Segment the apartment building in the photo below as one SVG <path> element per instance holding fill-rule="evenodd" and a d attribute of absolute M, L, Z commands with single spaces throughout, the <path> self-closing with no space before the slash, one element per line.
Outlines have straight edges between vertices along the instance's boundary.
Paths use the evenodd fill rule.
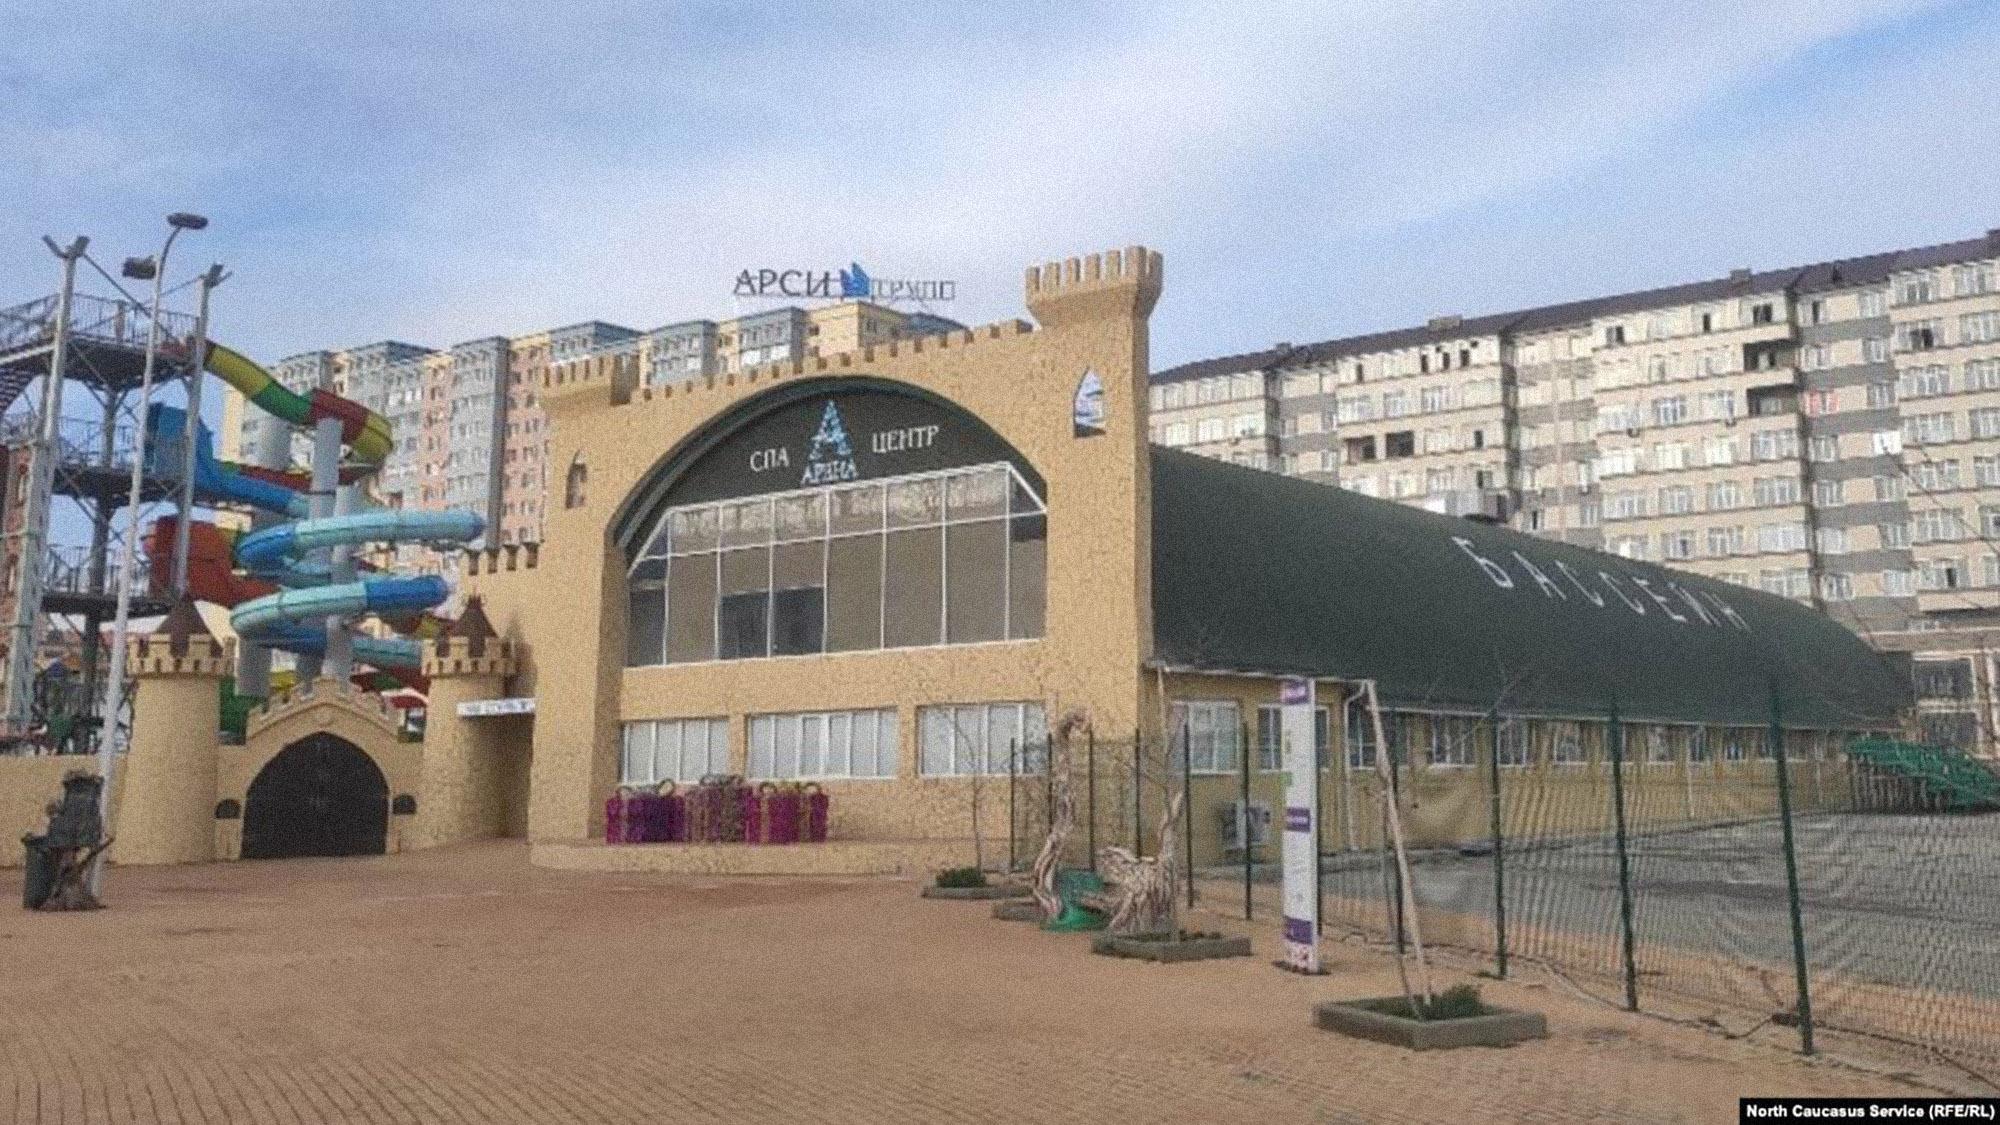
<path fill-rule="evenodd" d="M 1474 318 L 1439 317 L 1413 328 L 1206 360 L 1155 374 L 1151 391 L 1153 441 L 1453 514 L 1466 515 L 1780 594 L 1822 609 L 1884 650 L 1910 654 L 1935 734 L 1991 747 L 2000 722 L 2000 229 L 1981 238 L 1776 270 L 1736 270 L 1712 280 Z"/>
<path fill-rule="evenodd" d="M 620 352 L 635 354 L 650 386 L 705 377 L 754 365 L 829 354 L 963 327 L 948 319 L 855 300 L 817 308 L 776 308 L 721 321 L 686 321 L 644 331 L 596 320 L 514 337 L 486 336 L 438 350 L 390 340 L 342 350 L 305 352 L 272 365 L 273 377 L 299 392 L 322 386 L 360 402 L 389 419 L 396 444 L 374 483 L 377 502 L 394 506 L 470 509 L 482 513 L 489 529 L 485 545 L 539 541 L 549 482 L 547 424 L 536 395 L 549 364 Z M 224 459 L 249 461 L 262 416 L 231 390 L 225 399 L 221 443 Z M 399 550 L 400 565 L 436 570 L 447 566 L 419 546 Z M 293 435 L 292 461 L 301 466 L 309 461 L 309 437 Z"/>

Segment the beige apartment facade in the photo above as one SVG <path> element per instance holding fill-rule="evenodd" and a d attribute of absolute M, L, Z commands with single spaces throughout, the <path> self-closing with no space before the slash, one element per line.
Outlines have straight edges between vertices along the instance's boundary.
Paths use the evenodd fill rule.
<path fill-rule="evenodd" d="M 2000 229 L 1981 238 L 1777 270 L 1737 270 L 1719 279 L 1466 320 L 1434 318 L 1425 327 L 1208 360 L 1157 373 L 1152 391 L 1154 440 L 1232 461 L 1233 446 L 1200 441 L 1198 427 L 1216 409 L 1194 401 L 1202 385 L 1261 388 L 1278 426 L 1264 465 L 1297 476 L 1440 511 L 1504 521 L 1521 530 L 1758 589 L 1822 609 L 1885 651 L 1911 654 L 1937 737 L 1994 748 L 2000 721 L 2000 549 Z M 1248 398 L 1229 406 L 1237 415 L 1256 412 Z"/>

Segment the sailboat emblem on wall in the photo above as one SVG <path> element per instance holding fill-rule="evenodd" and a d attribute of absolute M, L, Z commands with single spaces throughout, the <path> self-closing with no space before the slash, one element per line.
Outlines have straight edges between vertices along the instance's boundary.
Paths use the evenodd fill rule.
<path fill-rule="evenodd" d="M 1073 402 L 1073 423 L 1074 437 L 1100 436 L 1106 432 L 1106 417 L 1103 386 L 1100 378 L 1094 369 L 1087 369 L 1077 387 Z"/>

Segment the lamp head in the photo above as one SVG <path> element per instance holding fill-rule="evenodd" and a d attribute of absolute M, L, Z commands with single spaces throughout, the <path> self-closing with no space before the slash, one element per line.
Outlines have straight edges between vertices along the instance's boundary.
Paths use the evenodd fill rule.
<path fill-rule="evenodd" d="M 208 219 L 203 216 L 189 212 L 176 212 L 168 215 L 167 220 L 170 226 L 184 230 L 202 230 L 208 225 Z"/>

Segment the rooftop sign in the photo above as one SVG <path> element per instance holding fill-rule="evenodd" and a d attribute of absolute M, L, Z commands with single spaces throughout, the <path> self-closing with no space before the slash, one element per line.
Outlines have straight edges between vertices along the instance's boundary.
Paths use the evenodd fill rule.
<path fill-rule="evenodd" d="M 867 300 L 883 304 L 911 301 L 922 303 L 949 302 L 955 298 L 956 281 L 941 279 L 874 278 L 857 263 L 850 263 L 849 268 L 836 270 L 787 268 L 743 269 L 736 277 L 732 295 L 741 298 L 792 299 Z"/>

